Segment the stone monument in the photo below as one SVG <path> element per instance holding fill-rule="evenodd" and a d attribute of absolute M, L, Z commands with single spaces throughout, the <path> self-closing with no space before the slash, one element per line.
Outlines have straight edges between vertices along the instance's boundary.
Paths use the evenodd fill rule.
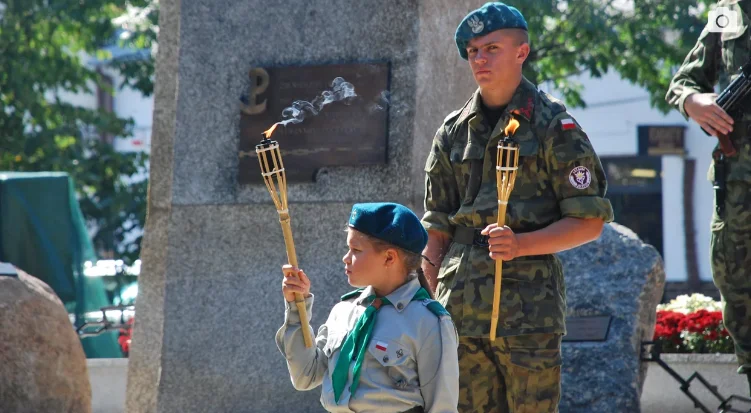
<path fill-rule="evenodd" d="M 563 356 L 561 413 L 639 413 L 642 387 L 646 377 L 647 363 L 640 361 L 641 342 L 652 340 L 656 318 L 656 307 L 662 297 L 665 281 L 665 276 L 662 258 L 654 247 L 644 243 L 628 228 L 615 223 L 606 225 L 599 240 L 558 255 L 563 263 L 567 292 L 567 334 L 562 345 Z"/>

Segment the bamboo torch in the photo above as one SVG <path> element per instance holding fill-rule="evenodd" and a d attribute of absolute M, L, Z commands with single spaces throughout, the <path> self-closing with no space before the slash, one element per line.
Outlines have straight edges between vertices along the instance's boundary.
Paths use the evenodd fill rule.
<path fill-rule="evenodd" d="M 256 147 L 256 152 L 258 156 L 263 178 L 269 192 L 278 212 L 286 249 L 289 264 L 298 268 L 296 253 L 291 230 L 291 220 L 288 208 L 286 175 L 279 148 L 278 142 L 270 140 L 271 135 L 279 124 L 277 123 L 263 133 L 264 138 Z M 310 330 L 304 298 L 301 293 L 295 293 L 295 304 L 299 313 L 305 346 L 309 348 L 313 345 L 313 339 Z"/>
<path fill-rule="evenodd" d="M 519 122 L 512 117 L 504 131 L 505 137 L 499 141 L 497 148 L 497 158 L 496 173 L 498 196 L 498 209 L 497 224 L 499 228 L 505 226 L 505 217 L 509 198 L 514 186 L 518 168 L 519 148 L 518 144 L 511 139 L 511 137 L 519 126 Z M 490 340 L 494 341 L 496 337 L 499 315 L 499 307 L 501 295 L 502 267 L 502 260 L 495 260 L 495 267 L 494 291 L 490 334 Z"/>

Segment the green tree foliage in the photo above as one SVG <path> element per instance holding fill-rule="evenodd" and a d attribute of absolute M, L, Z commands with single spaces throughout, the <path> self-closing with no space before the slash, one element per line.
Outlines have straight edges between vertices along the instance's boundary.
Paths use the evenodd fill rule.
<path fill-rule="evenodd" d="M 548 81 L 561 93 L 568 105 L 586 107 L 581 96 L 582 86 L 572 78 L 578 74 L 599 77 L 611 70 L 616 71 L 622 78 L 646 89 L 650 96 L 650 104 L 665 113 L 670 110 L 664 99 L 671 77 L 697 39 L 706 22 L 708 5 L 716 3 L 710 0 L 597 0 L 529 0 L 512 3 L 523 13 L 529 24 L 531 53 L 525 67 L 525 76 L 537 84 Z"/>
<path fill-rule="evenodd" d="M 85 64 L 89 58 L 109 59 L 104 47 L 118 40 L 119 29 L 112 19 L 127 13 L 128 5 L 121 1 L 103 0 L 0 0 L 0 120 L 0 170 L 19 171 L 61 171 L 69 173 L 74 180 L 85 220 L 95 230 L 93 241 L 98 253 L 107 255 L 111 253 L 129 262 L 137 258 L 140 252 L 140 237 L 133 242 L 123 242 L 131 231 L 142 227 L 145 217 L 147 182 L 130 183 L 131 178 L 146 167 L 147 156 L 140 153 L 117 153 L 109 142 L 112 137 L 131 136 L 133 122 L 101 109 L 91 109 L 73 105 L 66 95 L 95 93 L 97 85 L 112 93 L 113 89 L 104 82 L 100 72 L 93 66 Z M 129 72 L 131 64 L 114 61 L 126 70 L 126 84 L 151 93 L 151 72 Z M 135 6 L 148 6 L 147 0 L 128 2 Z M 149 56 L 144 66 L 151 66 Z M 143 78 L 138 81 L 132 81 L 137 75 Z M 143 36 L 134 36 L 135 42 Z"/>

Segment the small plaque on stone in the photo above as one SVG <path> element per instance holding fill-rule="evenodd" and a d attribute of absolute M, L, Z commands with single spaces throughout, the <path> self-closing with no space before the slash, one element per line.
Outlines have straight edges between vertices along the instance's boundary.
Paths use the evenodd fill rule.
<path fill-rule="evenodd" d="M 566 327 L 567 333 L 562 339 L 563 342 L 606 341 L 612 317 L 612 316 L 589 316 L 585 317 L 570 317 L 566 319 Z"/>
<path fill-rule="evenodd" d="M 288 182 L 312 182 L 318 169 L 329 166 L 353 166 L 383 164 L 387 162 L 388 111 L 390 103 L 388 63 L 367 63 L 311 66 L 250 68 L 250 87 L 247 95 L 242 98 L 241 108 L 238 179 L 240 183 L 263 183 L 255 146 L 262 140 L 262 133 L 278 122 L 286 121 L 274 130 L 271 139 L 278 142 Z"/>

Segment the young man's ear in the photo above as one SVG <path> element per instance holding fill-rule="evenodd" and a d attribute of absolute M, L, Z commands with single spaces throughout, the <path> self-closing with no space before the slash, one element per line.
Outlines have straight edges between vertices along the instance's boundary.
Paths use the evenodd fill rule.
<path fill-rule="evenodd" d="M 529 55 L 531 50 L 529 45 L 528 43 L 524 43 L 520 45 L 518 50 L 517 59 L 522 63 L 526 60 Z"/>

